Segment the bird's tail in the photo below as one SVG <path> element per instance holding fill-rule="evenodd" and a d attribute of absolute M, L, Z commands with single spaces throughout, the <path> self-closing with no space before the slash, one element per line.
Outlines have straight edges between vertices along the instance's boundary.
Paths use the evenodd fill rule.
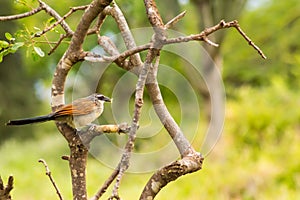
<path fill-rule="evenodd" d="M 51 115 L 40 116 L 31 118 L 18 119 L 14 120 L 10 120 L 5 124 L 9 126 L 18 125 L 23 125 L 35 123 L 49 121 L 49 120 L 53 120 L 54 119 L 53 115 L 49 114 Z"/>

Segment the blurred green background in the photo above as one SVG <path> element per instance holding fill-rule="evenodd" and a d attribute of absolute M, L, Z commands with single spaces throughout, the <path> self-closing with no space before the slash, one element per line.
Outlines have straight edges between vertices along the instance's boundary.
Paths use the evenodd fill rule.
<path fill-rule="evenodd" d="M 193 174 L 185 176 L 170 184 L 159 193 L 157 199 L 294 199 L 300 198 L 300 125 L 300 101 L 299 90 L 300 70 L 299 66 L 300 60 L 300 3 L 296 0 L 283 1 L 269 0 L 259 0 L 237 1 L 231 0 L 230 5 L 239 11 L 227 13 L 216 9 L 209 10 L 214 14 L 214 21 L 238 19 L 241 26 L 247 34 L 264 52 L 269 59 L 264 60 L 254 51 L 234 29 L 221 30 L 215 41 L 220 42 L 218 53 L 222 58 L 221 70 L 226 91 L 226 107 L 225 122 L 222 137 L 211 153 L 206 157 L 202 170 Z M 44 167 L 36 161 L 41 158 L 47 161 L 54 177 L 65 199 L 71 198 L 71 185 L 67 162 L 60 159 L 61 155 L 69 154 L 67 144 L 56 129 L 54 123 L 49 123 L 20 127 L 5 127 L 4 123 L 10 119 L 40 115 L 50 112 L 49 105 L 52 75 L 57 63 L 67 46 L 67 42 L 63 43 L 52 55 L 39 58 L 33 48 L 35 46 L 40 47 L 46 54 L 51 48 L 41 41 L 56 41 L 62 31 L 59 27 L 45 36 L 30 43 L 15 54 L 6 56 L 0 66 L 0 123 L 0 174 L 5 181 L 10 174 L 14 174 L 15 182 L 12 194 L 14 199 L 56 199 L 55 192 L 44 172 Z M 196 5 L 199 1 L 159 1 L 158 6 L 166 22 L 182 10 L 187 10 L 186 16 L 174 27 L 177 31 L 187 34 L 198 33 L 204 21 Z M 0 39 L 5 40 L 4 32 L 17 33 L 16 39 L 22 41 L 26 35 L 39 31 L 47 25 L 48 16 L 42 12 L 35 16 L 17 21 L 0 23 Z M 88 163 L 88 192 L 91 197 L 113 170 L 99 162 L 91 156 Z M 122 183 L 120 193 L 124 199 L 136 199 L 141 192 L 151 173 L 127 174 Z M 124 12 L 131 27 L 135 28 L 148 26 L 143 3 L 132 0 L 118 3 Z M 124 72 L 113 65 L 106 69 L 98 85 L 98 90 L 109 96 L 112 94 L 112 89 Z M 0 16 L 25 12 L 38 5 L 36 1 L 19 1 L 15 3 L 9 0 L 1 1 Z M 175 109 L 178 103 L 168 89 L 162 89 L 165 100 L 176 120 L 180 120 L 180 111 Z M 194 147 L 200 149 L 209 119 L 200 115 L 201 120 L 196 137 L 192 142 Z M 68 5 L 73 6 L 88 3 L 88 1 L 67 1 L 62 5 L 55 0 L 47 2 L 61 14 L 68 12 Z M 147 139 L 137 141 L 136 147 L 142 149 L 152 145 L 159 145 L 170 139 L 166 136 L 151 140 L 151 145 Z M 188 78 L 188 72 L 183 69 L 181 60 L 174 57 L 163 60 Z M 112 35 L 119 32 L 109 16 L 103 27 L 102 34 Z M 109 107 L 101 118 L 101 123 L 113 123 Z M 67 20 L 73 29 L 82 12 L 80 11 Z M 91 36 L 83 47 L 87 49 L 95 46 L 95 37 Z M 71 100 L 73 89 L 71 80 L 67 91 L 67 101 Z M 70 80 L 75 79 L 80 66 L 75 66 L 70 75 Z M 205 110 L 205 98 L 199 94 L 200 109 Z M 224 8 L 221 0 L 215 0 L 213 8 Z M 111 140 L 117 143 L 120 136 L 125 140 L 125 136 L 111 135 Z M 82 92 L 86 88 L 80 88 L 78 94 Z M 145 108 L 150 106 L 146 100 Z M 198 85 L 193 85 L 196 91 Z"/>

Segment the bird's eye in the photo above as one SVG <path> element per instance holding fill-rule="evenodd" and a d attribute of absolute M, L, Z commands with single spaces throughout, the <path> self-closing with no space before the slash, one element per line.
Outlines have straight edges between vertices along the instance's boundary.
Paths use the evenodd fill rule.
<path fill-rule="evenodd" d="M 111 99 L 101 94 L 97 94 L 96 97 L 97 99 L 103 101 L 107 102 L 111 102 Z"/>
<path fill-rule="evenodd" d="M 97 94 L 96 97 L 97 99 L 102 100 L 103 100 L 104 96 L 105 95 Z"/>

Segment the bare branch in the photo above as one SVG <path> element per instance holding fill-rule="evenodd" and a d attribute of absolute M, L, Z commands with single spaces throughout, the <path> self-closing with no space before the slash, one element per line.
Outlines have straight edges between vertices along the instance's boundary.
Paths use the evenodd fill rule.
<path fill-rule="evenodd" d="M 181 19 L 185 16 L 186 12 L 187 11 L 184 11 L 182 12 L 178 15 L 165 24 L 165 28 L 168 29 L 172 27 Z"/>
<path fill-rule="evenodd" d="M 79 62 L 82 57 L 81 55 L 83 51 L 82 46 L 92 22 L 95 20 L 104 9 L 107 6 L 111 3 L 111 0 L 93 0 L 82 16 L 72 37 L 69 47 L 59 62 L 54 73 L 52 84 L 52 110 L 54 110 L 58 107 L 64 104 L 64 91 L 66 78 L 70 70 L 75 63 Z M 68 142 L 70 150 L 69 166 L 71 171 L 72 185 L 73 199 L 80 199 L 84 200 L 87 199 L 86 180 L 86 169 L 88 153 L 88 149 L 82 142 L 81 138 L 77 135 L 75 130 L 70 127 L 66 124 L 57 122 L 56 124 L 58 129 L 62 134 Z"/>
<path fill-rule="evenodd" d="M 62 42 L 64 39 L 69 37 L 69 35 L 65 34 L 61 34 L 59 39 L 55 44 L 55 46 L 51 48 L 51 49 L 48 53 L 48 55 L 51 55 L 58 47 Z"/>
<path fill-rule="evenodd" d="M 126 123 L 121 123 L 123 124 L 115 125 L 100 125 L 92 124 L 88 126 L 87 127 L 86 129 L 77 131 L 77 133 L 80 137 L 82 140 L 83 144 L 86 144 L 84 145 L 89 146 L 90 142 L 95 138 L 93 137 L 99 136 L 105 133 L 128 133 L 130 129 L 130 126 Z"/>
<path fill-rule="evenodd" d="M 104 51 L 108 53 L 110 55 L 116 56 L 116 55 L 120 54 L 116 46 L 110 38 L 106 36 L 102 36 L 98 35 L 98 44 L 103 47 Z"/>
<path fill-rule="evenodd" d="M 97 200 L 105 193 L 107 189 L 115 179 L 119 173 L 119 165 L 113 172 L 110 176 L 105 182 L 103 185 L 97 192 L 90 200 Z"/>
<path fill-rule="evenodd" d="M 153 49 L 150 49 L 148 53 L 144 64 L 140 73 L 138 81 L 136 85 L 135 102 L 134 114 L 128 140 L 125 147 L 125 151 L 122 156 L 120 163 L 120 170 L 118 176 L 117 176 L 115 185 L 113 191 L 112 197 L 116 198 L 116 197 L 120 196 L 118 195 L 118 191 L 120 184 L 121 180 L 126 170 L 128 169 L 131 155 L 133 149 L 136 136 L 136 132 L 138 127 L 139 118 L 140 120 L 141 109 L 143 105 L 143 94 L 148 72 L 152 63 L 152 62 L 158 54 L 160 50 L 152 48 Z"/>
<path fill-rule="evenodd" d="M 234 26 L 238 31 L 244 38 L 248 43 L 251 46 L 260 54 L 263 59 L 267 59 L 267 58 L 264 54 L 260 49 L 259 47 L 255 45 L 253 41 L 251 41 L 251 40 L 244 32 L 240 27 L 241 26 L 237 23 L 239 22 L 235 20 L 234 22 L 235 26 Z"/>
<path fill-rule="evenodd" d="M 159 118 L 162 123 L 168 132 L 179 151 L 179 152 L 182 158 L 183 157 L 190 154 L 194 154 L 195 152 L 190 143 L 186 138 L 178 125 L 168 110 L 164 102 L 159 86 L 157 79 L 157 75 L 156 77 L 157 70 L 154 66 L 150 71 L 148 75 L 147 80 L 146 87 L 152 103 L 155 111 Z"/>
<path fill-rule="evenodd" d="M 203 158 L 200 153 L 199 155 L 198 153 L 188 156 L 185 157 L 180 160 L 174 162 L 160 169 L 154 174 L 152 176 L 145 186 L 143 191 L 140 197 L 140 200 L 154 199 L 154 198 L 162 188 L 172 181 L 173 181 L 182 176 L 189 173 L 192 173 L 201 169 L 203 160 Z"/>
<path fill-rule="evenodd" d="M 165 26 L 158 10 L 156 4 L 154 0 L 144 0 L 144 4 L 145 6 L 148 19 L 151 25 L 151 26 L 155 28 L 155 27 L 164 28 L 164 26 Z"/>
<path fill-rule="evenodd" d="M 14 182 L 13 176 L 9 176 L 7 185 L 5 187 L 3 181 L 0 175 L 0 199 L 3 200 L 11 200 L 12 198 L 11 199 L 11 195 L 10 193 L 13 188 L 13 180 Z"/>
<path fill-rule="evenodd" d="M 213 42 L 206 37 L 204 35 L 203 40 L 203 41 L 210 45 L 215 47 L 219 47 L 219 45 Z"/>
<path fill-rule="evenodd" d="M 95 34 L 99 35 L 99 30 L 100 32 L 101 27 L 104 22 L 107 15 L 106 16 L 106 12 L 105 10 L 109 7 L 106 7 L 103 12 L 101 12 L 95 25 L 95 27 L 94 27 L 89 30 L 88 31 L 87 35 L 93 34 L 97 33 Z"/>
<path fill-rule="evenodd" d="M 40 159 L 37 161 L 41 163 L 45 166 L 46 172 L 46 174 L 49 178 L 51 182 L 54 187 L 59 198 L 61 200 L 63 199 L 58 187 L 57 186 L 51 174 L 51 172 L 45 160 L 41 159 Z"/>
<path fill-rule="evenodd" d="M 42 9 L 43 11 L 43 7 L 40 4 L 40 6 L 28 12 L 20 14 L 7 16 L 0 16 L 0 21 L 4 21 L 15 20 L 28 17 L 33 15 L 41 11 Z"/>
<path fill-rule="evenodd" d="M 88 6 L 89 5 L 86 5 L 82 6 L 74 7 L 70 8 L 70 11 L 64 15 L 64 16 L 59 19 L 55 19 L 58 20 L 50 26 L 46 28 L 40 32 L 35 34 L 34 37 L 39 37 L 47 32 L 51 30 L 59 24 L 60 24 L 68 17 L 75 12 L 79 10 L 85 10 Z M 71 35 L 71 32 L 68 33 Z"/>
<path fill-rule="evenodd" d="M 130 29 L 126 20 L 122 12 L 116 3 L 114 1 L 114 4 L 106 10 L 107 14 L 110 14 L 115 20 L 118 26 L 121 33 L 123 39 L 125 43 L 125 45 L 128 50 L 132 49 L 136 47 L 136 44 L 132 35 Z M 141 66 L 142 64 L 142 62 L 140 57 L 137 53 L 136 55 L 131 55 L 131 61 L 134 66 Z"/>
<path fill-rule="evenodd" d="M 131 129 L 129 133 L 129 137 L 125 147 L 125 151 L 122 156 L 120 163 L 120 170 L 118 175 L 116 179 L 116 182 L 113 189 L 112 198 L 119 198 L 118 191 L 122 178 L 126 170 L 128 169 L 131 155 L 136 137 L 136 133 L 141 113 L 141 109 L 143 105 L 143 97 L 144 89 L 147 78 L 148 73 L 152 64 L 152 63 L 159 54 L 161 47 L 161 41 L 164 39 L 165 33 L 163 29 L 164 25 L 159 14 L 154 1 L 149 1 L 145 0 L 144 2 L 146 6 L 147 15 L 150 22 L 155 32 L 153 41 L 149 50 L 146 57 L 145 62 L 142 68 L 136 85 L 135 100 L 135 105 L 133 117 L 132 122 Z"/>
<path fill-rule="evenodd" d="M 151 45 L 150 43 L 148 44 L 142 45 L 126 51 L 121 54 L 120 54 L 113 56 L 109 56 L 99 55 L 91 53 L 87 53 L 87 55 L 84 59 L 91 62 L 113 62 L 117 61 L 121 62 L 125 60 L 126 58 L 130 56 L 148 49 L 150 49 Z M 106 51 L 106 52 L 115 54 L 117 50 L 112 50 L 112 48 L 111 48 L 107 50 Z M 107 43 L 106 45 L 108 45 Z M 105 47 L 104 49 L 106 49 Z"/>
<path fill-rule="evenodd" d="M 57 21 L 61 21 L 60 24 L 64 30 L 65 30 L 66 34 L 73 35 L 74 32 L 73 32 L 69 26 L 56 11 L 49 6 L 47 4 L 40 0 L 38 0 L 43 10 L 51 16 L 55 18 Z"/>
<path fill-rule="evenodd" d="M 207 28 L 199 34 L 187 36 L 182 36 L 180 37 L 167 39 L 165 42 L 165 44 L 179 43 L 184 42 L 188 42 L 193 40 L 204 41 L 205 41 L 211 45 L 215 46 L 218 45 L 212 42 L 207 39 L 207 36 L 221 29 L 235 27 L 244 38 L 248 43 L 251 46 L 260 54 L 262 58 L 266 59 L 266 57 L 264 54 L 251 40 L 242 30 L 239 25 L 237 20 L 226 22 L 223 20 L 221 20 L 218 24 L 209 28 Z"/>

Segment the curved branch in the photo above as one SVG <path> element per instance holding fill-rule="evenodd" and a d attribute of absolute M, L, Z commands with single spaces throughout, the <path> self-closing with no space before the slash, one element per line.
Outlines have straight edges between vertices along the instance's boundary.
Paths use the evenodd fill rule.
<path fill-rule="evenodd" d="M 201 169 L 202 168 L 203 158 L 200 154 L 195 153 L 195 154 L 185 157 L 180 160 L 174 162 L 160 169 L 156 172 L 155 172 L 147 183 L 140 197 L 140 200 L 154 199 L 154 198 L 159 192 L 159 191 L 169 183 L 186 174 L 191 173 L 192 173 Z"/>
<path fill-rule="evenodd" d="M 28 12 L 20 14 L 14 15 L 4 16 L 0 16 L 0 21 L 4 21 L 15 20 L 28 17 L 33 15 L 41 11 L 42 9 L 43 11 L 43 8 L 40 4 L 40 6 Z"/>
<path fill-rule="evenodd" d="M 136 44 L 132 35 L 129 27 L 124 15 L 121 10 L 115 2 L 110 9 L 107 9 L 108 13 L 114 18 L 121 32 L 122 37 L 125 43 L 125 45 L 128 50 L 132 49 L 136 47 Z M 135 54 L 130 56 L 133 66 L 142 66 L 143 63 L 142 62 L 139 54 Z"/>
<path fill-rule="evenodd" d="M 189 141 L 187 140 L 182 131 L 168 110 L 163 100 L 157 79 L 154 71 L 149 72 L 149 73 L 147 82 L 146 87 L 153 105 L 156 113 L 158 116 L 160 120 L 168 132 L 180 153 L 181 157 L 183 157 L 187 155 L 195 153 L 195 151 L 192 147 Z"/>

